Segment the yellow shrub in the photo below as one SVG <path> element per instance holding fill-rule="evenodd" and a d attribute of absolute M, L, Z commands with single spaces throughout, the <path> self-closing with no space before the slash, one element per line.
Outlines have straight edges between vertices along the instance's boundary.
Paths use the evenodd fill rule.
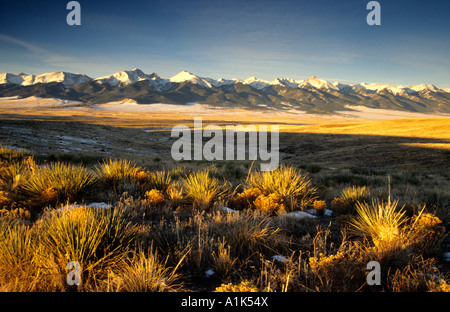
<path fill-rule="evenodd" d="M 7 217 L 15 219 L 16 218 L 22 219 L 26 219 L 30 218 L 31 215 L 29 211 L 23 208 L 9 209 L 8 209 L 2 208 L 4 209 L 0 209 L 0 217 Z"/>
<path fill-rule="evenodd" d="M 10 203 L 10 199 L 8 197 L 8 193 L 6 192 L 0 191 L 0 208 L 2 208 L 6 206 Z"/>
<path fill-rule="evenodd" d="M 215 292 L 258 292 L 258 289 L 249 282 L 247 281 L 243 281 L 239 284 L 235 285 L 231 283 L 226 284 L 222 284 L 213 291 Z"/>
<path fill-rule="evenodd" d="M 135 174 L 135 180 L 141 183 L 145 182 L 148 177 L 149 177 L 149 173 L 140 169 L 138 169 Z"/>
<path fill-rule="evenodd" d="M 442 221 L 437 217 L 432 214 L 428 213 L 424 213 L 419 216 L 416 219 L 412 229 L 415 238 L 415 242 L 414 246 L 421 251 L 427 253 L 432 252 L 438 248 L 440 244 L 445 232 L 445 228 L 442 224 Z"/>
<path fill-rule="evenodd" d="M 327 291 L 355 291 L 362 285 L 365 283 L 365 264 L 363 263 L 353 255 L 343 252 L 337 252 L 336 254 L 327 256 L 321 254 L 317 257 L 309 257 L 309 265 L 311 269 L 311 273 L 317 278 L 318 278 Z"/>
<path fill-rule="evenodd" d="M 255 208 L 260 210 L 270 215 L 277 215 L 285 211 L 285 207 L 283 203 L 283 199 L 279 195 L 275 194 L 272 193 L 267 196 L 263 195 L 258 196 L 254 202 L 254 204 Z"/>
<path fill-rule="evenodd" d="M 315 200 L 313 204 L 314 209 L 316 210 L 317 214 L 323 214 L 325 211 L 327 207 L 327 205 L 325 201 L 319 200 Z"/>
<path fill-rule="evenodd" d="M 164 200 L 164 196 L 162 192 L 158 190 L 154 189 L 151 190 L 146 192 L 145 195 L 145 200 L 151 205 L 155 206 L 161 204 Z"/>
<path fill-rule="evenodd" d="M 256 199 L 262 194 L 260 189 L 256 188 L 250 188 L 236 196 L 235 201 L 236 205 L 242 208 L 245 208 L 251 206 Z"/>

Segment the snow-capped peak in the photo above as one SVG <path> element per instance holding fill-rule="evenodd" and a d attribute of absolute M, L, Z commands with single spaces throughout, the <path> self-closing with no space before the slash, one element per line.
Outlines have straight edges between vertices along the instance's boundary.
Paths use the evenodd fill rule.
<path fill-rule="evenodd" d="M 244 81 L 243 83 L 249 85 L 254 88 L 258 89 L 262 89 L 269 85 L 270 83 L 270 82 L 265 80 L 261 80 L 253 76 Z"/>
<path fill-rule="evenodd" d="M 211 82 L 208 81 L 208 79 L 204 79 L 193 74 L 185 70 L 182 71 L 176 75 L 170 78 L 169 79 L 170 82 L 180 83 L 188 81 L 194 84 L 198 84 L 199 85 L 207 88 L 211 88 L 212 86 Z"/>
<path fill-rule="evenodd" d="M 394 86 L 390 84 L 371 83 L 367 83 L 363 82 L 355 86 L 356 87 L 361 89 L 368 90 L 373 92 L 378 93 L 384 90 L 385 90 L 395 95 L 404 95 L 408 92 L 407 88 Z"/>
<path fill-rule="evenodd" d="M 436 92 L 440 90 L 435 86 L 432 84 L 421 84 L 419 85 L 415 85 L 408 87 L 408 88 L 417 92 L 426 91 Z"/>
<path fill-rule="evenodd" d="M 288 78 L 275 78 L 271 83 L 271 85 L 279 85 L 286 86 L 294 88 L 297 88 L 300 83 L 304 81 L 295 81 L 294 79 Z"/>
<path fill-rule="evenodd" d="M 325 80 L 318 78 L 315 76 L 311 76 L 310 78 L 302 82 L 299 86 L 300 88 L 305 87 L 313 87 L 317 89 L 328 89 L 339 90 L 338 87 Z"/>
<path fill-rule="evenodd" d="M 71 87 L 75 85 L 89 81 L 91 78 L 83 74 L 77 74 L 64 72 L 56 72 L 46 73 L 35 76 L 33 84 L 40 83 L 61 82 L 67 88 Z"/>
<path fill-rule="evenodd" d="M 16 85 L 25 86 L 31 85 L 39 83 L 49 83 L 54 82 L 63 83 L 64 87 L 68 88 L 81 83 L 91 80 L 91 78 L 83 74 L 77 74 L 60 71 L 61 72 L 54 72 L 44 73 L 36 76 L 34 75 L 28 75 L 23 73 L 17 74 L 6 73 L 0 74 L 0 84 L 12 84 Z"/>
<path fill-rule="evenodd" d="M 150 80 L 154 79 L 156 74 L 150 76 L 146 74 L 141 70 L 136 68 L 132 70 L 123 70 L 110 75 L 105 76 L 101 77 L 95 79 L 95 81 L 102 84 L 104 83 L 108 84 L 112 86 L 117 86 L 120 84 L 125 85 L 144 80 Z"/>

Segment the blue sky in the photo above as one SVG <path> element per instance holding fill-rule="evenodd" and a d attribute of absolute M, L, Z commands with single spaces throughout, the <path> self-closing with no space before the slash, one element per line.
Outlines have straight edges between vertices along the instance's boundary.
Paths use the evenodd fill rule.
<path fill-rule="evenodd" d="M 351 83 L 363 82 L 383 82 L 398 85 L 432 83 L 440 87 L 450 88 L 450 1 L 381 0 L 381 26 L 369 26 L 366 22 L 368 0 L 324 0 L 308 1 L 300 0 L 254 1 L 236 0 L 218 1 L 175 0 L 167 1 L 112 1 L 80 0 L 82 26 L 67 26 L 67 1 L 18 1 L 0 0 L 0 72 L 40 74 L 44 72 L 63 71 L 84 73 L 92 77 L 97 77 L 125 69 L 139 68 L 148 73 L 155 72 L 166 79 L 184 69 L 203 77 L 245 79 L 251 76 L 269 80 L 279 77 L 303 79 L 313 75 L 329 80 Z"/>

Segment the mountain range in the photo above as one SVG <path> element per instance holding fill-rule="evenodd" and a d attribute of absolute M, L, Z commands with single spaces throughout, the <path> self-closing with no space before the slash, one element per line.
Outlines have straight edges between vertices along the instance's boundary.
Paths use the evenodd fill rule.
<path fill-rule="evenodd" d="M 217 106 L 268 109 L 295 109 L 317 113 L 329 113 L 340 110 L 345 110 L 347 106 L 361 105 L 366 107 L 430 113 L 450 113 L 450 89 L 439 88 L 431 84 L 414 85 L 405 87 L 379 83 L 363 83 L 352 85 L 337 82 L 333 83 L 313 76 L 305 80 L 296 80 L 289 78 L 276 78 L 272 82 L 252 77 L 245 80 L 235 79 L 215 79 L 200 77 L 184 70 L 169 79 L 161 78 L 157 73 L 147 74 L 137 68 L 132 70 L 124 70 L 107 76 L 92 78 L 85 75 L 63 72 L 57 72 L 34 75 L 4 73 L 0 74 L 0 97 L 17 96 L 23 98 L 34 96 L 79 101 L 87 105 L 121 101 L 142 104 L 162 103 L 171 104 L 185 104 L 193 102 Z"/>

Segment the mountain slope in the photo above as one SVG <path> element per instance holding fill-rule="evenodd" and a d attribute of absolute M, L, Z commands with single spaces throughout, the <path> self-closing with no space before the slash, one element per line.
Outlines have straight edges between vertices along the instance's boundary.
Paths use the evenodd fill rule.
<path fill-rule="evenodd" d="M 399 87 L 388 84 L 364 83 L 349 85 L 338 82 L 331 83 L 325 80 L 313 76 L 306 80 L 299 81 L 288 78 L 276 78 L 272 82 L 252 77 L 245 80 L 233 79 L 216 79 L 200 77 L 185 70 L 168 79 L 164 79 L 153 73 L 149 75 L 137 68 L 132 70 L 125 70 L 109 75 L 93 79 L 85 75 L 60 72 L 36 75 L 0 73 L 0 96 L 39 97 L 51 97 L 79 101 L 89 104 L 105 103 L 113 101 L 125 101 L 132 100 L 138 103 L 147 104 L 156 103 L 183 104 L 194 102 L 224 107 L 242 107 L 258 109 L 279 109 L 286 110 L 295 109 L 319 113 L 328 113 L 340 110 L 346 110 L 348 106 L 356 106 L 360 105 L 372 108 L 380 108 L 419 112 L 450 113 L 450 89 L 439 88 L 430 84 L 415 85 L 406 87 Z"/>

